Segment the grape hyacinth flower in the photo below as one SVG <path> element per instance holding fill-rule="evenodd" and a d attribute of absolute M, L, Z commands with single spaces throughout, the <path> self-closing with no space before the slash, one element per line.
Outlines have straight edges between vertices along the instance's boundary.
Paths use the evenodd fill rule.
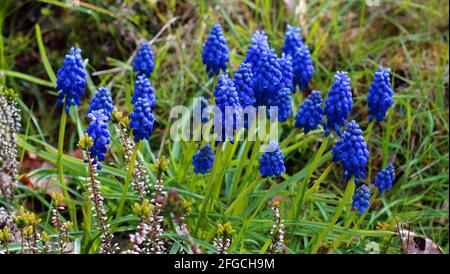
<path fill-rule="evenodd" d="M 201 123 L 205 124 L 206 123 L 209 121 L 210 114 L 209 103 L 207 99 L 205 97 L 201 96 L 199 97 L 198 98 L 197 104 L 194 108 L 194 117 L 197 117 L 201 119 Z"/>
<path fill-rule="evenodd" d="M 281 88 L 277 93 L 276 95 L 269 97 L 266 101 L 266 105 L 270 107 L 270 106 L 274 106 L 278 107 L 278 121 L 283 122 L 284 122 L 292 115 L 291 104 L 291 91 L 287 88 Z M 269 109 L 269 116 L 271 116 L 271 113 Z"/>
<path fill-rule="evenodd" d="M 293 76 L 292 57 L 289 55 L 282 54 L 282 57 L 278 59 L 279 65 L 280 65 L 281 77 L 281 87 L 286 88 L 287 88 L 291 91 L 294 91 L 293 81 L 294 77 Z"/>
<path fill-rule="evenodd" d="M 254 79 L 255 91 L 256 105 L 260 106 L 264 105 L 268 106 L 268 100 L 272 99 L 278 94 L 278 90 L 282 88 L 280 82 L 281 84 L 282 74 L 280 64 L 276 55 L 273 49 L 264 52 L 261 56 L 259 62 L 254 69 Z"/>
<path fill-rule="evenodd" d="M 224 141 L 228 137 L 231 142 L 234 142 L 233 133 L 235 129 L 237 129 L 241 121 L 242 109 L 239 102 L 239 97 L 233 82 L 228 76 L 227 74 L 221 74 L 214 93 L 215 99 L 218 108 L 221 112 L 220 116 L 216 114 L 214 116 L 215 126 L 222 124 L 222 137 L 217 141 Z M 225 122 L 231 118 L 233 123 L 232 127 Z M 232 110 L 233 112 L 232 116 L 228 115 L 227 110 L 229 111 Z"/>
<path fill-rule="evenodd" d="M 251 45 L 247 51 L 245 60 L 243 62 L 248 63 L 253 67 L 251 68 L 255 69 L 259 62 L 261 58 L 261 57 L 265 52 L 270 50 L 268 40 L 266 35 L 264 31 L 256 31 L 252 36 L 250 40 L 251 41 Z"/>
<path fill-rule="evenodd" d="M 282 52 L 288 55 L 294 56 L 298 48 L 299 49 L 302 45 L 303 47 L 303 40 L 301 34 L 301 29 L 298 27 L 287 25 L 287 30 L 285 36 L 285 40 L 284 45 L 282 48 Z"/>
<path fill-rule="evenodd" d="M 205 146 L 201 148 L 194 154 L 193 159 L 194 172 L 204 174 L 208 172 L 213 166 L 215 154 L 213 150 L 209 144 L 206 144 Z"/>
<path fill-rule="evenodd" d="M 284 164 L 284 156 L 279 148 L 278 143 L 274 141 L 270 141 L 265 151 L 260 159 L 260 173 L 263 178 L 275 176 L 280 177 L 282 172 L 286 171 Z"/>
<path fill-rule="evenodd" d="M 395 169 L 392 163 L 389 163 L 386 167 L 376 174 L 375 185 L 379 188 L 379 192 L 382 193 L 386 190 L 388 191 L 391 189 L 393 181 L 395 180 Z"/>
<path fill-rule="evenodd" d="M 328 130 L 335 130 L 340 136 L 341 134 L 340 128 L 345 125 L 349 113 L 352 108 L 352 95 L 350 83 L 350 79 L 347 72 L 343 72 L 337 71 L 334 77 L 334 82 L 331 89 L 325 102 L 325 107 L 324 112 L 327 118 L 325 129 L 325 136 L 328 136 L 330 131 Z"/>
<path fill-rule="evenodd" d="M 392 97 L 394 93 L 391 88 L 390 77 L 390 69 L 388 68 L 384 69 L 380 66 L 374 76 L 374 80 L 371 84 L 369 88 L 368 94 L 369 112 L 369 121 L 371 122 L 374 118 L 378 121 L 384 120 L 386 115 L 387 110 L 392 106 Z"/>
<path fill-rule="evenodd" d="M 345 171 L 344 176 L 346 180 L 350 180 L 351 177 L 354 176 L 356 185 L 360 184 L 359 183 L 359 179 L 365 179 L 366 175 L 366 170 L 368 161 L 369 153 L 362 131 L 359 126 L 355 121 L 351 121 L 348 125 L 344 133 L 342 134 L 341 138 L 332 149 L 333 157 L 333 161 L 340 161 L 343 166 Z"/>
<path fill-rule="evenodd" d="M 320 91 L 312 91 L 312 92 L 305 101 L 301 104 L 299 112 L 295 115 L 295 128 L 299 128 L 303 127 L 304 134 L 307 134 L 308 132 L 317 128 L 319 124 L 321 124 L 323 119 L 322 117 L 323 113 L 321 93 Z"/>
<path fill-rule="evenodd" d="M 104 114 L 104 110 L 95 110 L 88 114 L 91 121 L 88 127 L 85 132 L 91 137 L 93 141 L 93 145 L 90 149 L 90 156 L 93 160 L 93 164 L 98 164 L 97 170 L 101 170 L 102 168 L 100 162 L 104 161 L 104 156 L 107 151 L 106 145 L 110 144 L 110 134 L 108 130 L 108 122 L 109 118 Z"/>
<path fill-rule="evenodd" d="M 154 55 L 151 46 L 148 42 L 143 42 L 140 47 L 133 61 L 133 69 L 137 74 L 138 75 L 143 75 L 147 77 L 150 77 L 153 71 L 155 66 L 154 61 Z"/>
<path fill-rule="evenodd" d="M 145 97 L 149 100 L 151 109 L 154 109 L 156 105 L 156 98 L 154 92 L 154 90 L 148 78 L 143 75 L 138 75 L 136 80 L 135 83 L 134 89 L 134 93 L 131 99 L 131 103 L 134 104 L 137 102 L 138 98 L 142 98 Z"/>
<path fill-rule="evenodd" d="M 219 74 L 221 70 L 225 72 L 226 71 L 227 63 L 229 60 L 229 50 L 226 43 L 220 24 L 215 24 L 212 29 L 204 45 L 202 55 L 203 63 L 205 64 L 207 73 L 210 78 L 214 76 Z"/>
<path fill-rule="evenodd" d="M 308 46 L 304 45 L 296 50 L 292 58 L 293 76 L 293 83 L 294 87 L 298 86 L 301 91 L 305 91 L 309 83 L 310 79 L 313 79 L 313 74 L 315 70 L 312 61 Z"/>
<path fill-rule="evenodd" d="M 363 184 L 357 188 L 356 192 L 353 196 L 353 199 L 352 206 L 356 209 L 362 214 L 364 214 L 366 210 L 370 205 L 369 201 L 370 197 L 370 189 L 367 185 Z"/>
<path fill-rule="evenodd" d="M 57 73 L 57 80 L 56 89 L 59 93 L 58 94 L 57 106 L 60 107 L 65 103 L 65 110 L 67 114 L 71 106 L 80 105 L 80 99 L 84 94 L 83 89 L 86 84 L 86 72 L 84 68 L 81 56 L 81 49 L 75 49 L 72 47 L 69 54 L 66 55 L 62 66 Z"/>
<path fill-rule="evenodd" d="M 233 79 L 234 85 L 237 91 L 242 108 L 249 106 L 253 106 L 255 102 L 254 93 L 253 91 L 254 87 L 254 82 L 253 78 L 252 67 L 250 63 L 243 62 L 240 66 L 238 70 L 234 74 Z"/>
<path fill-rule="evenodd" d="M 147 97 L 138 98 L 134 105 L 132 114 L 130 116 L 130 127 L 133 131 L 133 134 L 135 142 L 138 142 L 144 139 L 148 140 L 152 132 L 155 119 L 153 114 L 151 112 L 151 106 L 150 108 L 151 103 Z"/>
<path fill-rule="evenodd" d="M 111 114 L 114 109 L 114 107 L 112 103 L 112 98 L 110 94 L 109 89 L 103 87 L 98 89 L 97 93 L 95 94 L 87 111 L 87 115 L 88 115 L 92 112 L 98 110 L 104 110 L 104 114 L 108 117 L 108 121 L 111 117 Z"/>

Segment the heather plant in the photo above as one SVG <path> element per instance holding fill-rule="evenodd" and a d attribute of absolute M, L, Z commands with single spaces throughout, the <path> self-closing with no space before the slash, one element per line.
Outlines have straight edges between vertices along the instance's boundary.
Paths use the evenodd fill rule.
<path fill-rule="evenodd" d="M 310 5 L 311 11 L 299 17 L 282 8 L 276 17 L 269 3 L 239 4 L 245 17 L 235 16 L 241 12 L 219 3 L 215 9 L 202 1 L 201 7 L 181 11 L 178 3 L 160 9 L 152 21 L 146 16 L 117 14 L 95 5 L 60 9 L 89 10 L 101 24 L 114 15 L 126 19 L 114 21 L 120 34 L 102 36 L 101 41 L 86 41 L 82 34 L 71 38 L 72 47 L 55 50 L 37 24 L 35 30 L 38 53 L 44 68 L 22 69 L 4 61 L 1 49 L 0 77 L 3 82 L 0 92 L 0 253 L 63 254 L 73 253 L 132 254 L 231 254 L 368 253 L 367 242 L 383 246 L 382 253 L 400 253 L 403 241 L 397 238 L 397 220 L 408 221 L 448 251 L 447 199 L 448 155 L 444 148 L 448 148 L 448 120 L 442 114 L 449 99 L 433 92 L 448 85 L 445 72 L 427 73 L 415 66 L 412 58 L 423 58 L 416 65 L 427 66 L 430 52 L 410 48 L 412 40 L 422 38 L 401 33 L 391 39 L 385 38 L 395 32 L 375 31 L 385 42 L 370 40 L 374 26 L 367 22 L 387 23 L 392 22 L 350 2 L 348 6 L 359 20 L 349 17 L 353 24 L 346 24 L 324 4 Z M 183 138 L 174 139 L 172 128 L 183 131 Z M 172 117 L 174 107 L 181 107 L 180 117 Z M 158 30 L 140 24 L 152 25 L 161 20 Z M 40 94 L 34 103 L 29 90 Z M 330 6 L 345 12 L 344 8 L 333 2 Z M 432 67 L 447 62 L 440 58 Z M 436 44 L 436 52 L 444 44 Z"/>

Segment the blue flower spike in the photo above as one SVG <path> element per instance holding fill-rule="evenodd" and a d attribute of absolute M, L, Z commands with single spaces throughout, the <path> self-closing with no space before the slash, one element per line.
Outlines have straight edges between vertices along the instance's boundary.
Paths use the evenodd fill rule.
<path fill-rule="evenodd" d="M 214 162 L 215 154 L 213 150 L 209 144 L 207 144 L 201 148 L 194 154 L 193 159 L 194 172 L 197 173 L 205 174 L 209 171 L 210 171 L 213 166 Z"/>
<path fill-rule="evenodd" d="M 59 93 L 58 94 L 57 106 L 60 107 L 65 103 L 65 112 L 68 113 L 71 106 L 80 105 L 80 99 L 84 94 L 83 90 L 86 85 L 86 71 L 85 71 L 81 55 L 81 49 L 75 49 L 72 47 L 69 54 L 66 55 L 62 66 L 57 73 L 57 80 L 56 89 Z"/>
<path fill-rule="evenodd" d="M 279 148 L 278 143 L 274 141 L 270 141 L 265 151 L 260 159 L 260 173 L 262 178 L 270 177 L 274 176 L 281 177 L 281 173 L 286 171 L 284 164 L 284 157 L 281 150 Z"/>
<path fill-rule="evenodd" d="M 102 169 L 101 162 L 105 161 L 104 160 L 104 156 L 107 151 L 106 145 L 110 144 L 110 134 L 108 130 L 108 116 L 104 114 L 104 110 L 103 109 L 99 110 L 95 110 L 89 113 L 88 116 L 90 119 L 90 123 L 88 127 L 85 132 L 92 138 L 94 143 L 90 150 L 90 156 L 93 160 L 93 163 L 98 165 L 97 167 L 98 171 Z"/>
<path fill-rule="evenodd" d="M 309 82 L 312 78 L 315 70 L 312 61 L 310 52 L 307 45 L 302 45 L 295 53 L 292 58 L 293 76 L 293 84 L 296 88 L 297 85 L 301 91 L 305 91 L 309 84 Z"/>
<path fill-rule="evenodd" d="M 325 136 L 329 136 L 330 130 L 336 131 L 341 136 L 341 132 L 340 128 L 345 125 L 347 119 L 350 111 L 351 111 L 353 102 L 352 99 L 352 95 L 350 83 L 350 79 L 347 72 L 343 72 L 337 71 L 334 77 L 334 82 L 331 89 L 325 102 L 325 107 L 324 112 L 327 119 L 325 127 Z"/>
<path fill-rule="evenodd" d="M 210 78 L 215 75 L 219 75 L 221 69 L 224 73 L 226 70 L 227 64 L 229 61 L 229 50 L 224 37 L 222 29 L 220 24 L 215 24 L 212 29 L 204 45 L 202 55 L 203 63 L 205 64 L 207 73 Z"/>
<path fill-rule="evenodd" d="M 142 98 L 138 98 L 134 105 L 133 110 L 130 116 L 130 127 L 132 130 L 135 142 L 138 142 L 142 140 L 148 140 L 153 130 L 155 118 L 151 112 L 151 104 L 148 98 L 144 97 Z"/>
<path fill-rule="evenodd" d="M 393 90 L 391 89 L 390 72 L 389 68 L 384 69 L 380 66 L 374 76 L 374 79 L 369 88 L 368 94 L 369 112 L 369 121 L 370 123 L 375 117 L 376 121 L 381 121 L 385 119 L 387 110 L 392 106 L 392 97 L 394 94 Z"/>
<path fill-rule="evenodd" d="M 217 141 L 225 141 L 227 137 L 233 144 L 234 140 L 233 135 L 235 129 L 240 125 L 241 119 L 242 109 L 239 101 L 239 97 L 235 87 L 232 78 L 231 80 L 227 74 L 223 74 L 219 76 L 219 80 L 216 86 L 214 93 L 216 105 L 221 111 L 221 116 L 214 115 L 214 119 L 215 123 L 220 124 L 218 119 L 221 119 L 222 125 L 222 137 Z M 227 110 L 232 110 L 234 111 L 232 119 L 233 123 L 232 126 L 226 124 Z"/>
<path fill-rule="evenodd" d="M 392 187 L 393 182 L 395 179 L 395 169 L 393 164 L 389 163 L 386 167 L 376 174 L 375 184 L 378 188 L 380 193 L 382 193 L 385 191 L 389 191 Z"/>
<path fill-rule="evenodd" d="M 342 135 L 340 139 L 332 149 L 333 157 L 333 161 L 340 161 L 345 171 L 344 176 L 346 180 L 350 180 L 351 177 L 354 176 L 356 185 L 359 185 L 359 179 L 366 179 L 366 172 L 369 155 L 369 152 L 362 131 L 359 126 L 355 121 L 351 121 L 347 126 L 345 131 Z"/>
<path fill-rule="evenodd" d="M 314 130 L 322 123 L 323 117 L 322 119 L 323 111 L 321 93 L 320 91 L 312 91 L 312 92 L 302 104 L 301 104 L 299 112 L 295 115 L 295 128 L 303 128 L 304 134 L 307 134 L 309 131 Z"/>
<path fill-rule="evenodd" d="M 269 50 L 264 52 L 260 57 L 259 62 L 254 69 L 254 75 L 255 93 L 256 105 L 260 106 L 263 105 L 270 106 L 267 100 L 273 100 L 278 94 L 279 89 L 282 88 L 281 82 L 282 78 L 282 74 L 280 64 L 274 49 Z"/>
<path fill-rule="evenodd" d="M 238 93 L 239 98 L 242 109 L 248 106 L 252 106 L 255 104 L 254 89 L 254 82 L 252 70 L 252 67 L 250 63 L 243 62 L 240 66 L 238 70 L 234 74 L 233 79 L 234 85 Z"/>
<path fill-rule="evenodd" d="M 285 40 L 284 45 L 282 48 L 282 52 L 288 55 L 294 56 L 298 48 L 299 48 L 304 45 L 303 44 L 303 40 L 301 34 L 301 29 L 298 27 L 287 25 L 287 30 L 285 36 Z"/>
<path fill-rule="evenodd" d="M 280 88 L 282 89 L 278 90 L 276 95 L 267 98 L 266 101 L 266 105 L 267 107 L 274 106 L 278 107 L 278 121 L 280 122 L 284 122 L 292 115 L 291 104 L 291 91 L 287 88 Z M 269 116 L 273 115 L 269 111 Z"/>
<path fill-rule="evenodd" d="M 140 47 L 133 61 L 133 69 L 137 74 L 138 75 L 143 75 L 147 77 L 150 77 L 155 67 L 154 60 L 154 56 L 151 45 L 147 42 L 143 42 Z"/>
<path fill-rule="evenodd" d="M 359 211 L 360 214 L 364 214 L 366 211 L 370 206 L 370 201 L 369 203 L 370 197 L 370 189 L 367 185 L 363 184 L 357 188 L 356 192 L 353 196 L 353 199 L 352 206 Z"/>
<path fill-rule="evenodd" d="M 89 107 L 87 111 L 88 116 L 91 112 L 98 110 L 103 110 L 104 115 L 106 115 L 110 120 L 111 116 L 111 112 L 114 110 L 114 106 L 112 102 L 112 98 L 108 88 L 100 87 L 97 92 L 92 99 Z"/>
<path fill-rule="evenodd" d="M 134 93 L 131 99 L 131 103 L 134 104 L 137 102 L 138 98 L 142 98 L 145 97 L 149 100 L 151 109 L 153 110 L 155 108 L 156 104 L 156 99 L 153 87 L 152 87 L 150 82 L 148 78 L 143 75 L 138 75 L 135 82 L 134 89 Z"/>
<path fill-rule="evenodd" d="M 251 65 L 254 70 L 258 64 L 260 60 L 262 55 L 266 52 L 270 50 L 268 39 L 264 31 L 256 31 L 252 36 L 250 40 L 251 44 L 246 53 L 246 57 L 244 61 L 246 63 L 252 64 Z"/>
<path fill-rule="evenodd" d="M 281 58 L 278 59 L 280 67 L 281 75 L 281 87 L 286 88 L 293 92 L 296 90 L 294 90 L 293 81 L 294 77 L 293 73 L 292 58 L 290 55 L 286 55 L 283 53 Z"/>

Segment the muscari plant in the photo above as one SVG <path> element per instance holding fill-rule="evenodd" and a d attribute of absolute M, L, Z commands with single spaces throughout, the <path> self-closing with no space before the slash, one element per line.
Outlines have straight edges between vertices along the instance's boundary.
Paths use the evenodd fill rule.
<path fill-rule="evenodd" d="M 273 141 L 262 140 L 239 142 L 236 137 L 241 113 L 234 113 L 232 131 L 223 132 L 222 137 L 202 144 L 193 141 L 182 143 L 181 148 L 187 150 L 180 162 L 173 158 L 169 160 L 162 156 L 151 165 L 143 153 L 148 151 L 157 120 L 154 111 L 157 104 L 156 93 L 148 79 L 154 70 L 154 57 L 151 44 L 143 42 L 132 63 L 135 79 L 133 96 L 129 98 L 132 109 L 130 114 L 117 110 L 122 107 L 113 102 L 109 88 L 99 88 L 92 99 L 86 114 L 90 121 L 78 143 L 87 164 L 86 186 L 86 200 L 98 237 L 94 237 L 89 252 L 112 253 L 152 253 L 184 252 L 193 253 L 236 253 L 236 243 L 242 240 L 247 225 L 232 225 L 227 216 L 238 217 L 249 207 L 253 195 L 265 197 L 252 219 L 270 197 L 273 190 L 287 181 L 291 182 L 285 166 L 285 153 L 299 148 L 298 143 L 287 149 L 283 144 L 283 140 Z M 362 215 L 370 208 L 371 191 L 366 172 L 370 156 L 366 139 L 370 134 L 366 135 L 356 121 L 347 122 L 353 105 L 350 79 L 347 72 L 336 72 L 332 86 L 323 105 L 322 92 L 313 90 L 301 103 L 294 118 L 292 111 L 292 105 L 297 87 L 306 94 L 314 73 L 314 67 L 308 47 L 304 42 L 299 27 L 288 26 L 281 55 L 272 48 L 264 31 L 256 31 L 252 36 L 244 58 L 234 73 L 227 69 L 230 51 L 220 24 L 215 24 L 204 44 L 202 55 L 208 77 L 217 80 L 212 100 L 214 106 L 223 111 L 229 106 L 240 110 L 249 106 L 278 106 L 278 123 L 290 126 L 289 120 L 295 120 L 295 126 L 288 129 L 303 128 L 304 135 L 323 130 L 323 140 L 313 162 L 330 159 L 341 164 L 344 171 L 342 177 L 347 186 L 344 195 L 329 226 L 313 238 L 309 252 L 316 252 L 349 202 Z M 9 252 L 8 244 L 12 238 L 10 230 L 18 231 L 18 241 L 23 241 L 21 252 L 40 253 L 73 253 L 73 232 L 78 230 L 74 199 L 64 186 L 62 195 L 53 194 L 52 224 L 57 232 L 54 236 L 39 227 L 40 219 L 23 209 L 16 214 L 3 210 L 5 216 L 16 216 L 1 227 L 0 239 L 4 252 Z M 83 96 L 87 73 L 79 50 L 72 47 L 57 75 L 58 105 L 63 108 L 57 159 L 59 183 L 66 184 L 62 162 L 65 124 L 68 112 L 76 115 Z M 294 238 L 286 228 L 284 218 L 295 221 L 304 201 L 320 188 L 320 181 L 308 189 L 307 182 L 313 170 L 309 170 L 304 182 L 291 202 L 277 200 L 271 203 L 275 224 L 267 232 L 268 240 L 259 252 L 280 253 L 290 252 L 286 238 Z M 379 67 L 368 92 L 368 99 L 370 126 L 383 120 L 392 104 L 393 93 L 390 82 L 390 70 Z M 111 191 L 111 186 L 106 184 L 105 177 L 111 169 L 108 155 L 114 139 L 123 151 L 125 166 L 118 167 L 125 171 L 117 206 L 103 194 Z M 0 110 L 11 119 L 1 119 L 0 136 L 3 143 L 11 132 L 19 129 L 18 111 L 14 107 L 14 98 L 2 90 L 0 97 Z M 394 166 L 390 164 L 376 175 L 375 185 L 381 193 L 391 188 L 395 177 Z M 119 247 L 117 224 L 131 216 L 137 219 L 134 228 L 126 232 L 129 240 L 127 247 Z M 216 112 L 210 120 L 208 99 L 200 97 L 200 121 L 205 125 L 217 118 Z M 18 149 L 4 147 L 2 162 L 14 163 L 14 159 L 6 159 L 8 153 L 16 155 Z M 216 228 L 203 225 L 206 218 L 215 218 L 218 224 Z M 180 191 L 165 186 L 165 179 L 172 183 L 177 182 Z M 325 153 L 328 141 L 338 139 L 329 153 Z M 195 191 L 204 195 L 200 201 L 195 200 L 196 195 L 184 196 Z M 61 217 L 67 208 L 71 219 L 67 221 Z M 226 170 L 233 163 L 235 168 L 233 174 Z M 1 194 L 13 193 L 14 188 L 5 191 Z M 133 195 L 134 205 L 130 202 L 129 195 Z M 17 178 L 17 171 L 13 171 L 12 177 Z M 218 207 L 217 200 L 225 202 Z M 263 151 L 258 150 L 262 145 L 266 145 Z M 68 207 L 61 206 L 63 199 Z M 191 216 L 191 210 L 196 210 L 196 214 Z M 233 198 L 227 202 L 227 195 Z M 245 128 L 252 127 L 246 123 Z"/>

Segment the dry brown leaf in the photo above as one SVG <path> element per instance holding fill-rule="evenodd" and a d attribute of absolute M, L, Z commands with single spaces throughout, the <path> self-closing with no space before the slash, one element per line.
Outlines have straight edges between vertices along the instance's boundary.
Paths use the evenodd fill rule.
<path fill-rule="evenodd" d="M 402 243 L 402 248 L 406 254 L 441 254 L 443 253 L 442 249 L 429 238 L 425 236 L 418 235 L 407 228 L 405 224 L 399 224 L 397 233 Z"/>

